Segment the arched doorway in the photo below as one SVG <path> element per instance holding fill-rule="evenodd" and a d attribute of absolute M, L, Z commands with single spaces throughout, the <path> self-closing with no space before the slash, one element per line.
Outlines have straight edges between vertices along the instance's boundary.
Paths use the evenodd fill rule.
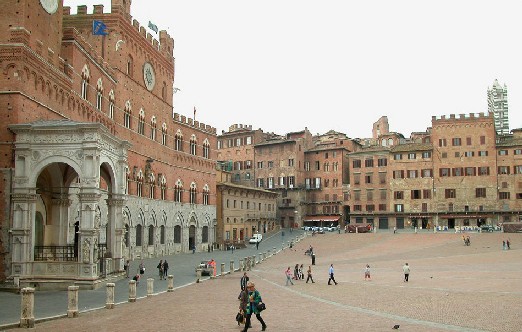
<path fill-rule="evenodd" d="M 189 228 L 189 250 L 191 250 L 195 248 L 196 246 L 196 226 L 194 225 L 190 225 Z"/>

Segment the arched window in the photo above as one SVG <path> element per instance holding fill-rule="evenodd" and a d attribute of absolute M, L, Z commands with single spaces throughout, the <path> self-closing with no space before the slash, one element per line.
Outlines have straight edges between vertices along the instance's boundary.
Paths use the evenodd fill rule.
<path fill-rule="evenodd" d="M 136 179 L 137 189 L 137 195 L 138 197 L 142 197 L 143 178 L 143 175 L 141 169 L 138 174 Z"/>
<path fill-rule="evenodd" d="M 198 202 L 196 201 L 197 195 L 197 187 L 195 183 L 193 182 L 190 187 L 190 204 L 195 204 Z"/>
<path fill-rule="evenodd" d="M 149 197 L 150 199 L 154 199 L 155 197 L 155 178 L 153 173 L 149 174 L 148 182 L 149 186 Z"/>
<path fill-rule="evenodd" d="M 136 246 L 142 246 L 142 228 L 141 224 L 138 224 L 136 227 Z"/>
<path fill-rule="evenodd" d="M 181 180 L 178 180 L 174 188 L 174 201 L 177 202 L 182 202 L 183 186 Z"/>
<path fill-rule="evenodd" d="M 154 226 L 152 225 L 151 224 L 148 228 L 148 245 L 150 246 L 154 245 Z"/>
<path fill-rule="evenodd" d="M 176 225 L 175 227 L 174 225 L 174 243 L 181 243 L 181 227 L 180 225 Z"/>
<path fill-rule="evenodd" d="M 163 123 L 162 126 L 162 143 L 163 145 L 167 145 L 167 127 L 166 123 Z"/>
<path fill-rule="evenodd" d="M 163 82 L 162 89 L 162 98 L 165 102 L 167 98 L 167 87 L 166 82 Z"/>
<path fill-rule="evenodd" d="M 103 85 L 102 80 L 100 77 L 97 82 L 96 92 L 97 90 L 96 99 L 96 109 L 100 111 L 102 111 L 103 97 Z"/>
<path fill-rule="evenodd" d="M 203 189 L 203 204 L 205 205 L 209 205 L 209 198 L 210 194 L 209 193 L 209 189 L 208 184 L 205 184 L 204 188 Z"/>
<path fill-rule="evenodd" d="M 144 123 L 145 117 L 145 113 L 142 107 L 139 112 L 139 116 L 138 131 L 139 134 L 144 135 L 144 131 L 145 121 Z"/>
<path fill-rule="evenodd" d="M 131 120 L 132 106 L 130 100 L 127 100 L 125 104 L 124 113 L 124 127 L 131 129 Z"/>
<path fill-rule="evenodd" d="M 127 59 L 126 68 L 126 74 L 130 76 L 131 78 L 133 75 L 133 59 L 131 55 L 128 55 Z"/>
<path fill-rule="evenodd" d="M 203 226 L 202 231 L 202 242 L 204 243 L 208 243 L 208 232 L 209 234 L 208 230 L 208 226 Z"/>
<path fill-rule="evenodd" d="M 190 141 L 190 152 L 192 155 L 196 155 L 197 149 L 197 140 L 195 135 L 192 135 Z"/>
<path fill-rule="evenodd" d="M 329 164 L 330 163 L 326 162 L 324 164 L 324 170 L 325 172 L 329 172 Z"/>
<path fill-rule="evenodd" d="M 114 104 L 115 100 L 114 91 L 112 90 L 110 90 L 109 95 L 109 111 L 108 115 L 112 120 L 114 117 Z"/>
<path fill-rule="evenodd" d="M 179 129 L 176 133 L 175 138 L 175 150 L 179 151 L 183 151 L 182 140 L 183 142 L 183 136 L 180 130 Z"/>
<path fill-rule="evenodd" d="M 209 159 L 210 157 L 210 144 L 208 140 L 209 139 L 205 139 L 205 141 L 203 143 L 203 157 Z"/>
<path fill-rule="evenodd" d="M 166 226 L 162 225 L 160 227 L 160 244 L 165 244 L 165 227 Z"/>
<path fill-rule="evenodd" d="M 151 137 L 150 135 L 151 140 L 155 141 L 156 139 L 156 131 L 157 127 L 156 118 L 154 115 L 151 119 Z"/>
<path fill-rule="evenodd" d="M 166 199 L 167 189 L 167 184 L 165 176 L 161 176 L 160 181 L 160 190 L 161 200 L 165 200 Z"/>
<path fill-rule="evenodd" d="M 90 73 L 89 69 L 87 65 L 84 65 L 81 75 L 82 80 L 81 85 L 81 97 L 86 100 L 88 95 L 88 85 L 90 77 Z"/>

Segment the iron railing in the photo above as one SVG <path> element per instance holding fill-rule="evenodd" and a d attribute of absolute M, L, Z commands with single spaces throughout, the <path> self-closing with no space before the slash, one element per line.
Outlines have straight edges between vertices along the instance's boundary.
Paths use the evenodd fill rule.
<path fill-rule="evenodd" d="M 69 245 L 65 246 L 34 246 L 34 261 L 76 261 L 77 259 L 75 255 L 74 245 Z"/>

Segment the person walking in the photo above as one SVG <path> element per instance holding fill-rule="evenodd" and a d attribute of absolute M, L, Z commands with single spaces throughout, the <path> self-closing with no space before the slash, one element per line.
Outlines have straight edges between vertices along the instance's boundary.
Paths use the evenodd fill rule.
<path fill-rule="evenodd" d="M 139 274 L 142 275 L 145 273 L 145 266 L 143 260 L 142 260 L 139 265 Z"/>
<path fill-rule="evenodd" d="M 299 266 L 297 263 L 294 268 L 294 274 L 293 278 L 294 280 L 298 280 L 299 278 Z"/>
<path fill-rule="evenodd" d="M 248 303 L 246 307 L 246 320 L 244 329 L 241 331 L 246 332 L 250 326 L 252 313 L 254 314 L 258 320 L 262 325 L 262 331 L 266 330 L 267 326 L 260 314 L 258 307 L 259 304 L 263 302 L 260 293 L 255 288 L 255 284 L 251 282 L 247 283 L 248 297 Z"/>
<path fill-rule="evenodd" d="M 164 276 L 164 280 L 166 280 L 167 279 L 169 266 L 167 260 L 165 260 L 163 264 Z"/>
<path fill-rule="evenodd" d="M 245 284 L 245 288 L 240 292 L 238 299 L 240 300 L 239 308 L 239 312 L 243 315 L 243 322 L 239 322 L 238 320 L 238 327 L 241 323 L 245 323 L 246 318 L 246 314 L 247 306 L 249 302 L 248 299 L 249 299 L 248 292 L 246 285 Z M 249 328 L 252 327 L 250 322 Z"/>
<path fill-rule="evenodd" d="M 404 282 L 408 282 L 409 280 L 410 268 L 408 264 L 409 263 L 405 263 L 404 267 L 403 265 L 404 278 Z"/>
<path fill-rule="evenodd" d="M 249 278 L 247 274 L 247 272 L 244 272 L 243 276 L 241 277 L 240 282 L 241 291 L 238 297 L 238 299 L 242 300 L 241 299 L 241 292 L 245 291 L 247 287 L 247 284 L 249 280 Z"/>
<path fill-rule="evenodd" d="M 371 280 L 370 272 L 370 268 L 369 264 L 367 264 L 365 270 L 365 280 Z"/>
<path fill-rule="evenodd" d="M 329 270 L 329 274 L 328 285 L 331 285 L 331 281 L 333 281 L 336 286 L 337 284 L 337 283 L 334 278 L 334 271 L 333 264 L 331 264 Z"/>
<path fill-rule="evenodd" d="M 160 280 L 163 280 L 164 276 L 163 264 L 163 260 L 160 260 L 159 264 L 157 266 L 159 274 Z"/>
<path fill-rule="evenodd" d="M 311 266 L 310 265 L 307 271 L 307 276 L 306 283 L 308 283 L 309 279 L 310 281 L 311 279 L 312 283 L 315 283 L 313 279 L 312 274 Z"/>
<path fill-rule="evenodd" d="M 287 287 L 289 282 L 293 285 L 294 285 L 292 281 L 292 274 L 291 269 L 289 266 L 285 272 L 286 278 L 286 285 Z"/>
<path fill-rule="evenodd" d="M 304 280 L 304 270 L 303 265 L 302 263 L 299 267 L 299 278 Z"/>
<path fill-rule="evenodd" d="M 125 264 L 124 262 L 124 267 L 126 278 L 129 278 L 130 264 L 130 260 L 126 260 Z"/>

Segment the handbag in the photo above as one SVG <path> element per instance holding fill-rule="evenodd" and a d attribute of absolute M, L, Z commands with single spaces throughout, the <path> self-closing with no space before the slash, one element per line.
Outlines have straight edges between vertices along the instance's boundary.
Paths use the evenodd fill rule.
<path fill-rule="evenodd" d="M 239 311 L 236 315 L 236 321 L 239 323 L 243 323 L 243 318 L 244 320 L 243 314 L 240 312 Z"/>
<path fill-rule="evenodd" d="M 256 307 L 259 312 L 260 312 L 266 309 L 266 307 L 265 303 L 261 302 L 259 303 L 258 303 Z"/>

